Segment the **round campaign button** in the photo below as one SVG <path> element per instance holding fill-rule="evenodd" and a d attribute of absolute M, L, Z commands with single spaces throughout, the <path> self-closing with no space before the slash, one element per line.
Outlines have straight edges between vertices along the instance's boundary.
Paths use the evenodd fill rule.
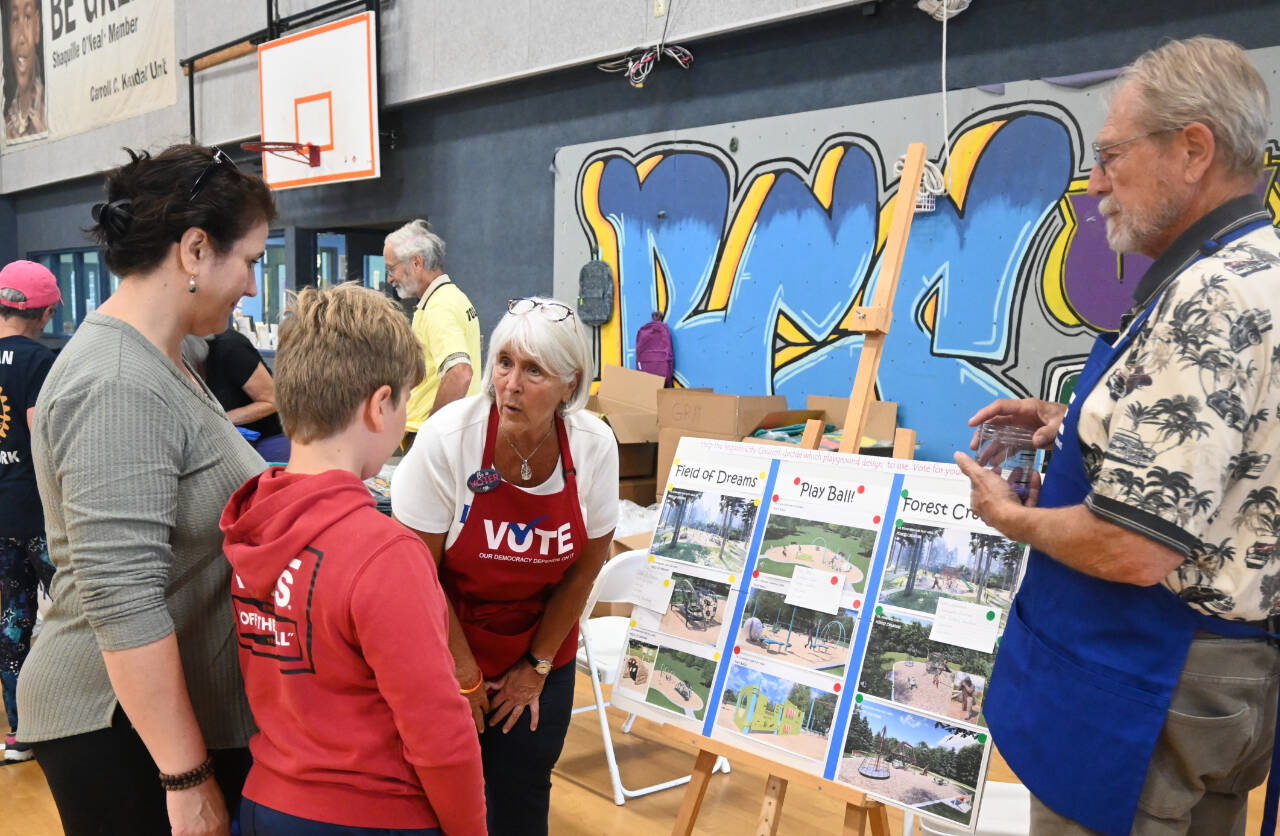
<path fill-rule="evenodd" d="M 469 489 L 475 493 L 486 493 L 495 489 L 502 482 L 502 477 L 495 468 L 490 467 L 477 470 L 468 477 L 467 484 Z"/>

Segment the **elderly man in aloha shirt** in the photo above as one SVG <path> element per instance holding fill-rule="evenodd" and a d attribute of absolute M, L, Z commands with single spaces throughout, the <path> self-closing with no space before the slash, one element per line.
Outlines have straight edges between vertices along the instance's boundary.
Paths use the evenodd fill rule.
<path fill-rule="evenodd" d="M 1274 748 L 1280 653 L 1270 639 L 1280 607 L 1280 562 L 1274 559 L 1280 531 L 1280 303 L 1280 242 L 1257 191 L 1270 118 L 1268 89 L 1242 49 L 1223 40 L 1198 38 L 1164 44 L 1122 71 L 1107 118 L 1096 137 L 1089 193 L 1099 195 L 1111 248 L 1156 259 L 1135 290 L 1135 305 L 1115 337 L 1100 339 L 1081 374 L 1070 408 L 1033 399 L 996 402 L 973 417 L 973 425 L 994 418 L 1034 427 L 1037 446 L 1055 446 L 1038 502 L 1023 505 L 1002 478 L 959 453 L 956 460 L 973 482 L 973 509 L 1003 534 L 1033 547 L 1028 569 L 1012 610 L 984 708 L 994 740 L 1033 795 L 1033 832 L 1040 834 L 1244 834 L 1247 792 L 1265 779 Z"/>

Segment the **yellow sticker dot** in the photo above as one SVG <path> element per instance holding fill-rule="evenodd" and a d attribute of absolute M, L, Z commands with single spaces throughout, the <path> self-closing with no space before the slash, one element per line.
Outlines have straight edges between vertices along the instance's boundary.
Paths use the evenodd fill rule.
<path fill-rule="evenodd" d="M 719 661 L 721 657 L 721 655 L 719 652 L 715 652 L 713 657 L 715 661 Z"/>
<path fill-rule="evenodd" d="M 767 472 L 761 472 L 759 477 L 763 479 L 767 478 Z"/>
<path fill-rule="evenodd" d="M 669 484 L 666 489 L 669 493 L 673 488 L 673 485 Z"/>
<path fill-rule="evenodd" d="M 760 499 L 756 499 L 752 502 L 755 506 L 759 506 L 761 502 L 761 500 Z"/>
<path fill-rule="evenodd" d="M 673 464 L 674 465 L 678 465 L 680 462 L 680 460 L 678 459 L 674 459 Z"/>
<path fill-rule="evenodd" d="M 655 562 L 656 556 L 651 554 L 650 554 L 648 559 L 650 563 L 651 563 Z"/>
<path fill-rule="evenodd" d="M 732 583 L 736 582 L 736 576 L 732 575 L 730 575 L 729 577 L 729 581 L 732 585 Z"/>
<path fill-rule="evenodd" d="M 664 579 L 664 587 L 666 587 L 670 586 L 670 579 L 666 579 L 665 581 Z"/>
<path fill-rule="evenodd" d="M 634 619 L 630 621 L 630 626 L 634 628 L 635 627 L 637 626 L 637 623 Z"/>

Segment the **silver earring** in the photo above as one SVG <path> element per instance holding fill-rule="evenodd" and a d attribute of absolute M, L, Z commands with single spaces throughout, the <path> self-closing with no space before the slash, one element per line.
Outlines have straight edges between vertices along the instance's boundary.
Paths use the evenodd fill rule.
<path fill-rule="evenodd" d="M 188 289 L 189 293 L 194 294 L 197 292 L 195 275 L 191 275 L 189 279 L 189 287 Z"/>

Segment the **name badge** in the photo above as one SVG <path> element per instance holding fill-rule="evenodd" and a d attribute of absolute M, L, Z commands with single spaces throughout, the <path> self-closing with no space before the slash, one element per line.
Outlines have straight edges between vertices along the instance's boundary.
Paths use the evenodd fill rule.
<path fill-rule="evenodd" d="M 475 493 L 486 493 L 495 489 L 502 482 L 502 477 L 494 467 L 479 469 L 468 477 L 467 484 L 469 489 Z"/>

